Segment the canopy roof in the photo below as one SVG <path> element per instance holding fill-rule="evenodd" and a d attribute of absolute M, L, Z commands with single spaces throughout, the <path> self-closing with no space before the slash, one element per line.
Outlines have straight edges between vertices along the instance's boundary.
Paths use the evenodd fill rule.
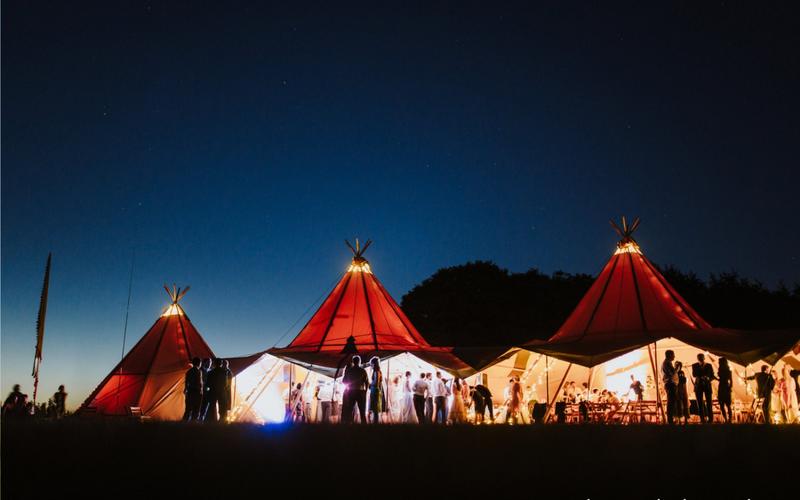
<path fill-rule="evenodd" d="M 193 357 L 213 358 L 214 354 L 189 319 L 179 302 L 189 289 L 169 288 L 164 285 L 171 301 L 157 321 L 85 401 L 78 412 L 90 408 L 102 415 L 127 415 L 129 407 L 140 407 L 143 413 L 155 418 L 172 420 L 181 418 L 184 411 L 183 389 L 185 373 Z"/>
<path fill-rule="evenodd" d="M 681 297 L 658 270 L 645 256 L 632 235 L 639 225 L 638 217 L 630 226 L 623 216 L 621 226 L 611 223 L 621 238 L 615 251 L 579 304 L 557 332 L 545 343 L 534 341 L 524 347 L 584 366 L 593 366 L 660 339 L 674 337 L 694 346 L 712 351 L 744 364 L 767 357 L 776 357 L 786 352 L 797 340 L 797 332 L 742 332 L 713 328 Z"/>
<path fill-rule="evenodd" d="M 327 375 L 333 374 L 343 357 L 342 352 L 351 337 L 358 352 L 362 357 L 377 356 L 384 358 L 405 352 L 410 352 L 431 363 L 456 373 L 464 373 L 470 370 L 469 366 L 452 355 L 452 349 L 443 347 L 432 347 L 421 335 L 373 273 L 370 264 L 362 255 L 372 242 L 368 241 L 362 248 L 357 239 L 355 247 L 346 242 L 353 253 L 353 259 L 347 270 L 317 311 L 287 347 L 269 349 L 269 353 Z"/>

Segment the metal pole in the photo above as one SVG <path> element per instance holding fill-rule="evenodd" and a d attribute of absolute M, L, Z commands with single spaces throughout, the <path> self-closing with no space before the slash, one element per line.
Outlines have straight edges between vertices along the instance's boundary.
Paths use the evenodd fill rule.
<path fill-rule="evenodd" d="M 657 415 L 660 414 L 662 422 L 667 421 L 666 413 L 661 402 L 660 391 L 658 379 L 657 365 L 649 344 L 648 345 L 648 355 L 650 359 L 652 369 L 655 383 L 656 393 L 656 401 L 659 412 Z"/>

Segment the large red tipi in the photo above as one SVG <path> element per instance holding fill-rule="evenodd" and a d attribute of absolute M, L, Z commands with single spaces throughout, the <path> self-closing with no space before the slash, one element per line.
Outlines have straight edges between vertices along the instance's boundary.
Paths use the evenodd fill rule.
<path fill-rule="evenodd" d="M 675 290 L 658 270 L 644 255 L 632 235 L 639 225 L 639 218 L 629 225 L 623 216 L 621 227 L 611 222 L 620 237 L 616 250 L 591 287 L 561 327 L 546 343 L 535 341 L 524 347 L 567 361 L 589 367 L 602 363 L 637 348 L 671 337 L 698 348 L 710 351 L 744 365 L 761 359 L 776 360 L 797 342 L 797 330 L 747 332 L 721 328 L 712 328 Z"/>
<path fill-rule="evenodd" d="M 327 375 L 333 374 L 343 358 L 342 352 L 351 337 L 356 349 L 365 361 L 370 356 L 386 357 L 407 352 L 457 373 L 472 370 L 451 354 L 452 348 L 432 347 L 420 334 L 373 273 L 369 263 L 363 256 L 371 241 L 361 247 L 357 239 L 355 248 L 346 241 L 354 255 L 350 266 L 317 311 L 290 344 L 283 348 L 270 348 L 269 353 Z"/>
<path fill-rule="evenodd" d="M 564 360 L 590 366 L 606 361 L 634 348 L 646 345 L 664 337 L 676 337 L 683 333 L 712 329 L 710 325 L 677 293 L 658 270 L 644 255 L 632 235 L 639 225 L 639 218 L 629 225 L 623 216 L 621 227 L 610 222 L 621 238 L 614 253 L 572 313 L 546 344 L 537 346 L 536 350 L 549 353 Z"/>
<path fill-rule="evenodd" d="M 189 319 L 179 302 L 189 289 L 169 288 L 165 286 L 171 300 L 170 304 L 150 329 L 101 383 L 82 405 L 79 412 L 113 416 L 128 414 L 131 407 L 139 407 L 144 415 L 163 420 L 179 420 L 184 412 L 184 375 L 193 357 L 214 358 L 213 353 Z"/>

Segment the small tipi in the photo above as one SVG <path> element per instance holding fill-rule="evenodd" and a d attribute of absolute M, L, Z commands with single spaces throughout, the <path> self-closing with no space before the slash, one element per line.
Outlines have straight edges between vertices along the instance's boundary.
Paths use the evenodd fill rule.
<path fill-rule="evenodd" d="M 128 415 L 131 407 L 139 407 L 143 415 L 162 420 L 176 420 L 182 417 L 184 410 L 184 398 L 183 393 L 184 375 L 193 357 L 213 358 L 214 354 L 189 319 L 179 302 L 189 290 L 188 286 L 182 290 L 173 285 L 171 289 L 165 285 L 165 289 L 170 297 L 170 303 L 155 323 L 86 400 L 80 408 L 78 413 L 93 413 L 110 416 Z"/>

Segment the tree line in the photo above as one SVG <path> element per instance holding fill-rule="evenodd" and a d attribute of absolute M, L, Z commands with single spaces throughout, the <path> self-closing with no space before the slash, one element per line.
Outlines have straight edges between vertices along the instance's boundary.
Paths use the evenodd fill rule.
<path fill-rule="evenodd" d="M 535 339 L 547 339 L 560 327 L 592 284 L 595 277 L 585 274 L 574 274 L 559 271 L 548 275 L 534 268 L 522 273 L 513 273 L 489 261 L 478 261 L 440 269 L 402 297 L 401 307 L 430 343 L 436 345 L 486 346 L 513 345 Z M 713 326 L 752 330 L 791 328 L 800 326 L 800 284 L 796 283 L 791 288 L 782 284 L 772 290 L 758 281 L 741 276 L 735 272 L 712 274 L 705 281 L 692 272 L 685 272 L 671 266 L 661 269 L 666 279 L 687 302 Z"/>

